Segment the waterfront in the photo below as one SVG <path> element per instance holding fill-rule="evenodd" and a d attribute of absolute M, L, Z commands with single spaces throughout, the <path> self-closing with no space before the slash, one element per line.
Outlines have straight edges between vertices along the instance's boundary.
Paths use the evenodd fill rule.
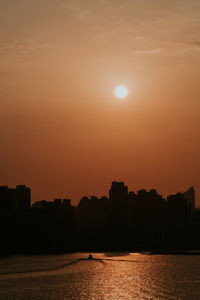
<path fill-rule="evenodd" d="M 0 259 L 0 299 L 89 299 L 107 299 L 111 300 L 122 299 L 199 299 L 200 295 L 200 256 L 176 255 L 152 255 L 132 253 L 98 253 L 94 254 L 94 260 L 87 260 L 88 253 L 77 253 L 72 254 L 49 256 L 17 256 Z"/>

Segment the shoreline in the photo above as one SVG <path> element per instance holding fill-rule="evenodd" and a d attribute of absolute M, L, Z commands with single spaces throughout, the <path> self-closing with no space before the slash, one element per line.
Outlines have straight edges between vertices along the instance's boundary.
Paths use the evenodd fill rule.
<path fill-rule="evenodd" d="M 18 255 L 21 256 L 36 256 L 61 255 L 79 253 L 94 253 L 92 254 L 102 253 L 113 254 L 110 256 L 120 256 L 129 255 L 130 253 L 134 254 L 149 255 L 197 255 L 196 256 L 200 255 L 200 250 L 152 250 L 146 250 L 148 249 L 142 250 L 136 250 L 130 249 L 132 250 L 117 251 L 119 250 L 101 251 L 103 250 L 96 251 L 98 250 L 90 251 L 83 251 L 79 250 L 75 251 L 66 251 L 46 252 L 32 252 L 4 253 L 0 253 L 0 258 L 16 256 Z"/>

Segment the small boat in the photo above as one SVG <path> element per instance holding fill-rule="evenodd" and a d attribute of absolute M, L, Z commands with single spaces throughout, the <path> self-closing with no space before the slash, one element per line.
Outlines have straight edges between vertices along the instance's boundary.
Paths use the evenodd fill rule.
<path fill-rule="evenodd" d="M 89 254 L 88 259 L 88 260 L 92 260 L 93 258 L 92 254 Z"/>

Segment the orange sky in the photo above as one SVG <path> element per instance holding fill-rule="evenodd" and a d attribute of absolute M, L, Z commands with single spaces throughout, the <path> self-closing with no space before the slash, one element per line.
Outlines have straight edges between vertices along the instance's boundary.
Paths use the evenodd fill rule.
<path fill-rule="evenodd" d="M 123 180 L 133 190 L 155 188 L 163 195 L 185 190 L 194 185 L 199 200 L 200 156 L 200 36 L 200 0 L 194 0 L 83 0 L 0 0 L 0 97 L 1 101 L 0 118 L 0 185 L 26 184 L 32 188 L 32 201 L 44 199 L 51 200 L 56 197 L 71 197 L 74 204 L 84 195 L 107 195 L 112 180 Z M 123 101 L 116 100 L 114 89 L 119 84 L 127 85 L 130 95 Z"/>

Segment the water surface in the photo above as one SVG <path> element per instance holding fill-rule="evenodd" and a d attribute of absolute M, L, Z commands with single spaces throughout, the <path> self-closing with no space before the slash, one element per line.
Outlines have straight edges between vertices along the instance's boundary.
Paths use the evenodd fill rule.
<path fill-rule="evenodd" d="M 17 256 L 0 259 L 0 299 L 77 299 L 95 300 L 102 299 L 116 300 L 122 299 L 200 299 L 200 256 L 174 255 L 151 255 L 131 253 L 98 253 L 94 254 L 94 260 L 87 260 L 88 254 L 86 253 L 71 254 L 50 256 Z"/>

